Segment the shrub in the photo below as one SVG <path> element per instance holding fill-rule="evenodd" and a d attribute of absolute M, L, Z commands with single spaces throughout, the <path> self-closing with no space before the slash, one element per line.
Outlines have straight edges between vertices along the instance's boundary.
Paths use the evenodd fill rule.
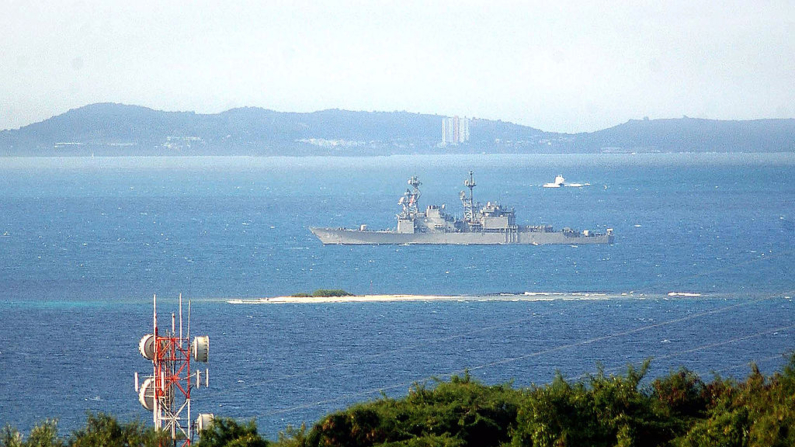
<path fill-rule="evenodd" d="M 711 398 L 713 390 L 707 390 L 704 383 L 695 373 L 683 368 L 676 372 L 672 373 L 665 377 L 656 379 L 652 384 L 653 392 L 653 396 L 678 416 L 696 417 L 704 414 L 707 408 L 708 398 Z"/>
<path fill-rule="evenodd" d="M 102 413 L 88 415 L 85 428 L 75 431 L 71 436 L 68 443 L 70 447 L 102 447 L 107 446 L 156 447 L 170 439 L 166 432 L 158 432 L 151 428 L 147 428 L 140 422 L 120 423 L 112 416 Z"/>
<path fill-rule="evenodd" d="M 334 297 L 349 296 L 353 296 L 353 294 L 341 289 L 316 289 L 312 294 L 304 293 L 297 293 L 290 296 L 294 297 Z"/>
<path fill-rule="evenodd" d="M 335 297 L 348 296 L 352 296 L 353 294 L 341 289 L 316 289 L 312 294 L 313 297 Z"/>
<path fill-rule="evenodd" d="M 201 432 L 197 447 L 266 447 L 270 444 L 258 434 L 256 425 L 253 420 L 243 424 L 238 424 L 235 420 L 227 418 L 215 418 L 209 428 Z"/>
<path fill-rule="evenodd" d="M 474 381 L 467 374 L 462 377 L 454 377 L 449 383 L 438 382 L 433 390 L 422 384 L 415 384 L 406 398 L 399 400 L 384 398 L 373 402 L 357 405 L 349 409 L 325 417 L 314 426 L 307 437 L 307 446 L 369 446 L 374 445 L 407 446 L 497 446 L 510 441 L 510 428 L 516 418 L 516 410 L 519 393 L 506 385 L 486 386 Z"/>

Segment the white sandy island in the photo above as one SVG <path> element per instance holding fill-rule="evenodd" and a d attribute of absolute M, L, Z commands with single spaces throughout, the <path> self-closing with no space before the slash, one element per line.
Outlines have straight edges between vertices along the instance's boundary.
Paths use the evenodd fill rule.
<path fill-rule="evenodd" d="M 333 303 L 356 302 L 382 302 L 405 301 L 455 300 L 463 300 L 467 297 L 457 296 L 419 295 L 352 295 L 348 296 L 308 297 L 288 296 L 284 296 L 254 299 L 235 299 L 227 301 L 233 304 L 269 304 L 292 303 Z"/>
<path fill-rule="evenodd" d="M 574 293 L 526 292 L 522 294 L 465 295 L 420 295 L 398 294 L 360 295 L 343 296 L 313 297 L 284 296 L 250 299 L 226 299 L 229 304 L 276 304 L 295 303 L 310 304 L 333 303 L 378 302 L 425 301 L 541 301 L 564 300 L 601 300 L 613 298 L 626 298 L 631 297 L 644 298 L 644 294 L 632 294 Z"/>

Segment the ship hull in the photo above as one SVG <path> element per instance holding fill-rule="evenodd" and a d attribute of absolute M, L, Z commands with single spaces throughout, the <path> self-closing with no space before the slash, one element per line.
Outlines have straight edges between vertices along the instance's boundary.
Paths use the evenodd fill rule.
<path fill-rule="evenodd" d="M 552 231 L 545 232 L 533 231 L 487 232 L 465 232 L 399 233 L 391 231 L 375 231 L 338 228 L 310 228 L 311 232 L 317 236 L 324 245 L 510 245 L 514 244 L 523 245 L 563 245 L 608 244 L 613 243 L 613 234 L 598 234 L 586 235 L 576 232 Z"/>

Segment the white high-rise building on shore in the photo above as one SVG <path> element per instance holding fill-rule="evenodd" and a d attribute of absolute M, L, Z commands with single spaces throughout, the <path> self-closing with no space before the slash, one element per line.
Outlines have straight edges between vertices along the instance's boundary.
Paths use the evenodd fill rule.
<path fill-rule="evenodd" d="M 470 135 L 469 127 L 470 121 L 467 117 L 461 118 L 455 116 L 442 119 L 442 146 L 455 145 L 469 141 Z"/>

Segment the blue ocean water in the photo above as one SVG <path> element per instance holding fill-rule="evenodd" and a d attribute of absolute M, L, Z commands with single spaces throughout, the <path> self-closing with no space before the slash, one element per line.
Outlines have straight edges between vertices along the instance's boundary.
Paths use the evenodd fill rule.
<path fill-rule="evenodd" d="M 400 396 L 415 382 L 468 369 L 483 382 L 546 383 L 557 369 L 570 378 L 594 371 L 599 362 L 609 373 L 653 357 L 651 376 L 685 365 L 708 378 L 712 372 L 743 378 L 751 360 L 770 373 L 784 363 L 781 355 L 793 349 L 792 263 L 795 257 L 795 156 L 784 154 L 630 154 L 587 156 L 410 156 L 367 158 L 36 158 L 0 160 L 0 421 L 26 430 L 45 417 L 58 417 L 63 431 L 82 425 L 86 411 L 107 411 L 126 419 L 148 419 L 133 390 L 133 371 L 147 372 L 147 363 L 137 352 L 137 340 L 151 329 L 151 296 L 158 293 L 161 316 L 175 310 L 178 293 L 192 300 L 192 332 L 211 336 L 211 387 L 194 393 L 194 411 L 255 419 L 271 439 L 288 424 L 311 423 L 326 412 L 385 393 Z M 610 246 L 473 247 L 417 246 L 324 247 L 308 232 L 308 226 L 391 227 L 408 177 L 416 174 L 423 183 L 421 202 L 459 210 L 458 195 L 469 170 L 475 171 L 475 199 L 514 206 L 519 223 L 615 231 L 616 243 Z M 499 301 L 410 302 L 309 305 L 231 305 L 225 299 L 282 295 L 336 287 L 360 294 L 377 293 L 468 295 L 519 294 Z M 540 187 L 558 174 L 591 186 L 553 190 Z M 524 292 L 554 292 L 526 302 Z M 668 296 L 673 291 L 701 296 Z"/>

